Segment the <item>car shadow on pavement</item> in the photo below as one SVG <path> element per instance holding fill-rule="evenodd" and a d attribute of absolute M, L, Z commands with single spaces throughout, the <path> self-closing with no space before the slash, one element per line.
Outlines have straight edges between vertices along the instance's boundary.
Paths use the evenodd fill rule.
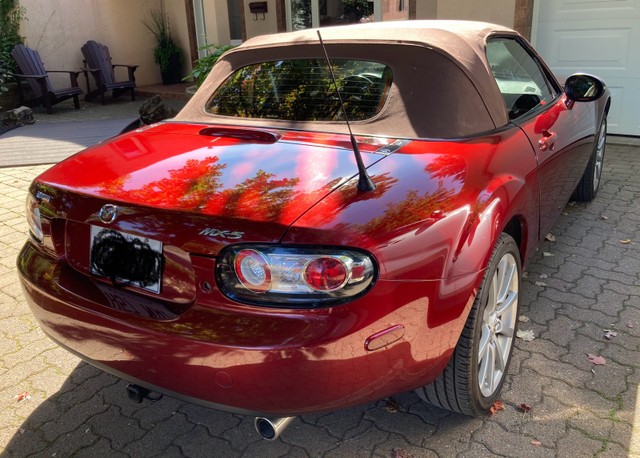
<path fill-rule="evenodd" d="M 277 440 L 272 442 L 261 439 L 255 431 L 252 417 L 218 411 L 183 402 L 167 396 L 155 401 L 148 399 L 139 404 L 127 399 L 126 382 L 81 361 L 66 380 L 58 392 L 46 399 L 24 422 L 5 449 L 8 456 L 27 456 L 33 454 L 52 456 L 158 456 L 271 456 L 348 456 L 377 454 L 389 456 L 403 451 L 415 457 L 447 451 L 455 453 L 468 449 L 472 432 L 482 426 L 482 421 L 442 410 L 424 403 L 412 391 L 361 406 L 323 414 L 306 415 L 296 418 Z"/>

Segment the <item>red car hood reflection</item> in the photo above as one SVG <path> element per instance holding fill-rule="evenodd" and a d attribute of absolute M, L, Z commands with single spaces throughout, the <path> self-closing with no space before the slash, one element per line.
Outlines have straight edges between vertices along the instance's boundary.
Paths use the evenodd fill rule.
<path fill-rule="evenodd" d="M 172 123 L 163 123 L 134 134 L 124 135 L 79 153 L 41 175 L 37 181 L 92 196 L 114 201 L 230 218 L 239 218 L 289 225 L 308 208 L 334 189 L 347 181 L 358 172 L 348 136 L 332 134 L 284 133 L 276 143 L 253 142 L 249 139 L 200 135 L 203 125 Z M 393 139 L 368 139 L 360 145 L 363 152 L 372 152 L 390 143 Z M 384 156 L 375 154 L 362 154 L 366 167 Z"/>

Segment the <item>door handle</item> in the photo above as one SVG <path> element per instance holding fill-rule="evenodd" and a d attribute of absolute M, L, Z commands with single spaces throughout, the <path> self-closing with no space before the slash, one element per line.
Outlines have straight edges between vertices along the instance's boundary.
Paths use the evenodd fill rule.
<path fill-rule="evenodd" d="M 557 135 L 554 131 L 553 133 L 543 129 L 542 133 L 543 137 L 539 141 L 539 149 L 542 151 L 546 151 L 548 150 L 553 151 L 554 149 L 555 143 L 557 139 Z"/>

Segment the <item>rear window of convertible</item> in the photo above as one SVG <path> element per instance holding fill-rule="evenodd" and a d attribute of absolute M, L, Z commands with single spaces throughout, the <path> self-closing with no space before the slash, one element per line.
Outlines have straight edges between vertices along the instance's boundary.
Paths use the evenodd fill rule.
<path fill-rule="evenodd" d="M 207 103 L 205 110 L 214 115 L 248 118 L 261 118 L 297 121 L 338 121 L 344 118 L 337 93 L 325 60 L 319 59 L 296 59 L 267 62 L 249 65 L 238 69 L 219 86 Z M 392 71 L 386 64 L 367 61 L 343 59 L 332 59 L 331 63 L 335 76 L 337 85 L 343 100 L 349 121 L 360 121 L 374 117 L 382 108 L 388 97 L 392 80 Z"/>

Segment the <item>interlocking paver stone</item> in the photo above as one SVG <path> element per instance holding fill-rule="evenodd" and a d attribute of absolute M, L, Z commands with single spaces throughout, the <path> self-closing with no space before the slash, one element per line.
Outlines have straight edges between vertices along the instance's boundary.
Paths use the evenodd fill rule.
<path fill-rule="evenodd" d="M 556 242 L 546 241 L 529 263 L 520 296 L 522 312 L 531 321 L 519 323 L 522 330 L 533 330 L 536 338 L 529 343 L 518 339 L 502 397 L 506 409 L 482 420 L 454 414 L 426 405 L 412 392 L 349 409 L 297 418 L 276 442 L 262 441 L 254 432 L 252 418 L 207 409 L 167 397 L 155 402 L 131 403 L 125 394 L 125 382 L 87 365 L 46 338 L 31 315 L 16 279 L 15 258 L 26 238 L 27 227 L 23 217 L 25 197 L 30 181 L 48 165 L 0 168 L 0 452 L 3 456 L 170 457 L 195 456 L 379 457 L 484 456 L 596 456 L 605 457 L 640 456 L 639 394 L 640 374 L 640 237 L 640 188 L 637 177 L 640 172 L 640 141 L 634 147 L 609 141 L 602 188 L 595 202 L 567 206 L 553 230 Z M 72 129 L 75 122 L 134 117 L 138 105 L 127 102 L 100 107 L 85 103 L 79 113 L 62 104 L 55 116 L 36 115 L 39 123 L 49 123 L 49 129 Z M 603 356 L 608 363 L 597 367 L 587 360 L 587 353 Z M 79 145 L 62 147 L 56 142 L 56 153 L 71 154 Z M 32 143 L 46 152 L 47 138 L 31 139 Z M 604 328 L 618 333 L 609 340 L 604 340 Z M 10 143 L 0 136 L 0 151 Z M 27 391 L 30 397 L 19 402 L 18 396 Z M 518 407 L 524 403 L 532 409 L 525 413 Z"/>

